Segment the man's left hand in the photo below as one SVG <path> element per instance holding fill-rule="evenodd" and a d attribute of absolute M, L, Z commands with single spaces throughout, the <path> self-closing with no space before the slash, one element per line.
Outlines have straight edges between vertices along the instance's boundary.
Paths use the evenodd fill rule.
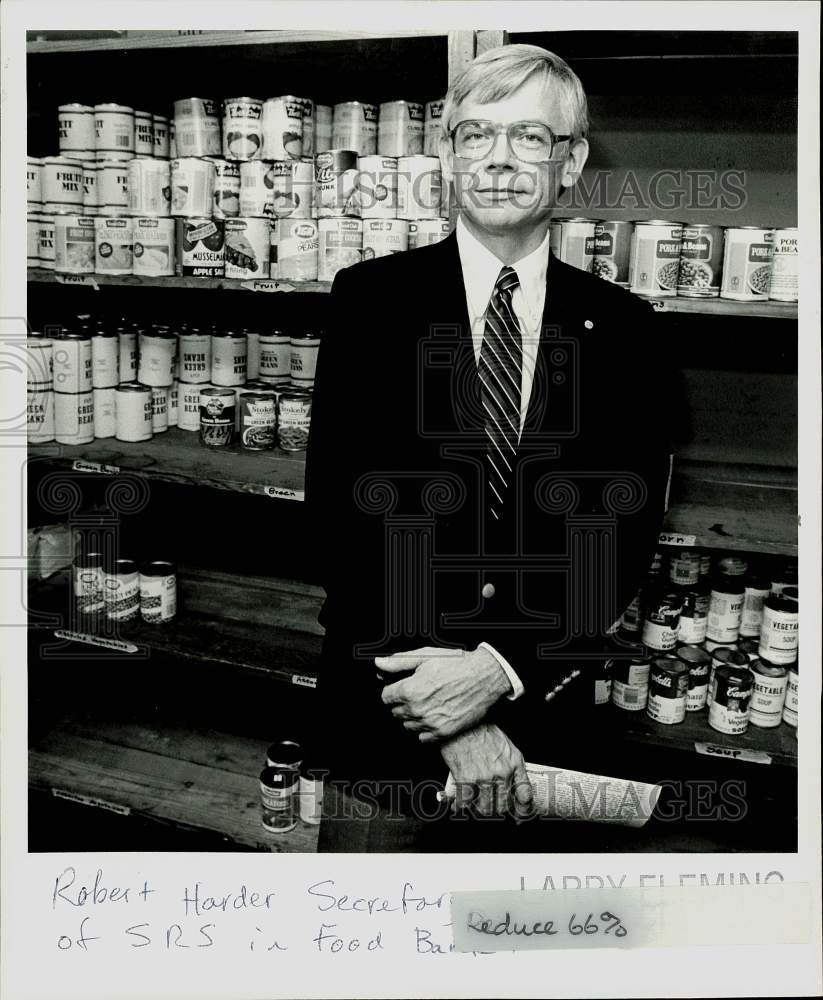
<path fill-rule="evenodd" d="M 489 709 L 499 698 L 511 691 L 511 684 L 496 658 L 484 648 L 467 651 L 433 647 L 424 648 L 377 658 L 375 663 L 383 673 L 405 673 L 413 669 L 412 675 L 383 688 L 382 700 L 409 731 L 418 733 L 422 743 L 447 739 L 480 723 Z"/>

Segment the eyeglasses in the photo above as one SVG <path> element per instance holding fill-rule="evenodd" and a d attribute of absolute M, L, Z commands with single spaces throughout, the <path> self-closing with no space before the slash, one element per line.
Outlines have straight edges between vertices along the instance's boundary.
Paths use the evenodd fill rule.
<path fill-rule="evenodd" d="M 505 132 L 511 153 L 518 159 L 525 162 L 536 163 L 545 162 L 551 159 L 556 144 L 571 139 L 571 135 L 556 135 L 550 127 L 538 122 L 516 122 L 507 126 L 499 125 L 487 120 L 467 120 L 459 123 L 449 134 L 455 155 L 467 159 L 477 160 L 484 159 L 491 151 L 499 133 Z"/>

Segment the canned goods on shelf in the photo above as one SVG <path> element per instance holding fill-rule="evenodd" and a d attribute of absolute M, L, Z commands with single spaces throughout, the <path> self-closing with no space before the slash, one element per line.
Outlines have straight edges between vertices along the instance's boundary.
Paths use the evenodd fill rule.
<path fill-rule="evenodd" d="M 769 299 L 774 301 L 791 302 L 798 302 L 799 276 L 798 237 L 796 228 L 783 228 L 774 230 L 774 244 L 769 291 Z"/>
<path fill-rule="evenodd" d="M 92 387 L 92 347 L 90 334 L 84 331 L 74 331 L 63 329 L 54 338 L 52 352 L 53 375 L 55 390 L 64 393 L 79 393 L 89 391 Z"/>
<path fill-rule="evenodd" d="M 197 219 L 210 216 L 212 209 L 215 180 L 215 164 L 207 159 L 192 157 L 178 158 L 171 161 L 170 167 L 171 205 L 170 211 L 172 216 Z"/>
<path fill-rule="evenodd" d="M 175 358 L 177 346 L 177 339 L 173 334 L 159 331 L 141 332 L 139 336 L 139 354 L 138 381 L 144 385 L 152 387 L 169 387 L 174 380 Z"/>
<path fill-rule="evenodd" d="M 152 114 L 145 111 L 134 110 L 134 152 L 135 156 L 148 156 L 153 157 L 154 153 L 154 142 L 152 126 Z"/>
<path fill-rule="evenodd" d="M 677 283 L 677 295 L 683 297 L 704 298 L 719 297 L 722 273 L 724 239 L 723 230 L 720 226 L 705 224 L 686 224 L 682 230 L 682 241 Z"/>
<path fill-rule="evenodd" d="M 116 414 L 115 387 L 110 388 L 93 388 L 93 426 L 95 439 L 115 438 L 116 434 Z"/>
<path fill-rule="evenodd" d="M 157 560 L 149 562 L 141 566 L 139 572 L 139 600 L 140 614 L 144 622 L 154 624 L 162 624 L 172 620 L 177 614 L 177 571 L 175 565 L 170 562 Z"/>
<path fill-rule="evenodd" d="M 26 427 L 27 441 L 32 444 L 53 442 L 55 437 L 54 392 L 50 387 L 27 391 Z"/>
<path fill-rule="evenodd" d="M 376 154 L 377 150 L 377 130 L 378 108 L 375 104 L 366 104 L 356 101 L 335 104 L 333 110 L 332 135 L 332 147 L 339 150 L 352 150 L 358 155 Z"/>
<path fill-rule="evenodd" d="M 310 425 L 312 404 L 312 395 L 310 391 L 296 388 L 285 390 L 279 399 L 278 414 L 278 442 L 281 449 L 288 452 L 295 452 L 304 451 L 307 446 Z"/>
<path fill-rule="evenodd" d="M 169 387 L 152 387 L 152 434 L 154 435 L 168 431 L 168 399 Z"/>
<path fill-rule="evenodd" d="M 595 247 L 595 236 L 596 220 L 581 218 L 557 218 L 552 220 L 549 235 L 551 252 L 562 261 L 584 271 L 591 271 Z"/>
<path fill-rule="evenodd" d="M 177 427 L 179 415 L 179 382 L 175 379 L 171 387 L 168 388 L 168 424 L 169 428 L 173 427 Z"/>
<path fill-rule="evenodd" d="M 53 369 L 53 339 L 32 335 L 27 337 L 26 344 L 27 391 L 31 392 L 46 389 L 52 389 L 54 380 Z"/>
<path fill-rule="evenodd" d="M 263 382 L 269 384 L 279 384 L 288 383 L 290 379 L 291 363 L 291 355 L 290 336 L 284 333 L 276 331 L 270 334 L 261 334 L 259 340 L 259 379 Z"/>
<path fill-rule="evenodd" d="M 37 268 L 41 266 L 40 257 L 40 241 L 41 217 L 39 213 L 33 213 L 29 212 L 27 215 L 27 268 Z"/>
<path fill-rule="evenodd" d="M 262 108 L 262 158 L 269 160 L 282 160 L 299 159 L 304 153 L 304 100 L 298 97 L 288 95 L 266 99 Z"/>
<path fill-rule="evenodd" d="M 133 330 L 129 330 L 119 327 L 117 331 L 119 350 L 119 374 L 120 382 L 132 382 L 136 380 L 137 374 L 137 333 Z"/>
<path fill-rule="evenodd" d="M 314 153 L 326 152 L 332 148 L 333 121 L 333 110 L 331 106 L 316 104 L 314 110 Z M 307 152 L 304 144 L 304 153 Z"/>
<path fill-rule="evenodd" d="M 92 389 L 86 391 L 69 393 L 68 392 L 54 392 L 54 409 L 55 441 L 60 444 L 73 445 L 87 444 L 94 440 L 94 402 Z"/>
<path fill-rule="evenodd" d="M 270 223 L 268 219 L 252 218 L 236 218 L 225 220 L 225 274 L 227 278 L 246 279 L 261 278 L 265 279 L 269 278 Z"/>
<path fill-rule="evenodd" d="M 152 131 L 153 153 L 155 158 L 169 159 L 169 121 L 167 117 L 160 115 L 152 114 Z"/>
<path fill-rule="evenodd" d="M 625 288 L 629 287 L 629 268 L 633 223 L 628 221 L 599 221 L 595 224 L 592 248 L 591 272 L 597 276 Z"/>
<path fill-rule="evenodd" d="M 174 131 L 175 153 L 179 157 L 221 156 L 221 131 L 219 107 L 216 102 L 202 98 L 192 97 L 174 101 Z M 169 156 L 173 155 L 170 147 Z M 171 129 L 169 138 L 171 143 Z"/>
<path fill-rule="evenodd" d="M 707 694 L 707 704 L 710 706 L 713 698 L 713 691 L 714 679 L 717 669 L 721 666 L 728 666 L 740 668 L 747 668 L 749 661 L 747 656 L 736 648 L 726 647 L 719 647 L 711 651 L 711 663 L 709 677 L 709 688 Z"/>
<path fill-rule="evenodd" d="M 788 682 L 788 669 L 784 666 L 770 663 L 762 659 L 757 659 L 750 662 L 749 668 L 753 676 L 753 688 L 750 704 L 749 723 L 759 728 L 774 728 L 781 724 Z"/>
<path fill-rule="evenodd" d="M 248 97 L 226 98 L 223 107 L 223 156 L 229 160 L 244 161 L 261 158 L 263 141 L 262 126 L 262 116 L 263 102 L 255 98 Z"/>
<path fill-rule="evenodd" d="M 762 301 L 768 299 L 774 243 L 774 230 L 756 227 L 731 227 L 726 229 L 725 234 L 723 273 L 720 297 L 740 301 Z"/>
<path fill-rule="evenodd" d="M 279 219 L 273 224 L 271 232 L 272 245 L 271 260 L 271 277 L 283 280 L 314 281 L 318 279 L 319 257 L 319 232 L 317 223 L 312 220 Z"/>
<path fill-rule="evenodd" d="M 739 635 L 745 589 L 741 576 L 720 574 L 711 591 L 706 635 L 708 639 L 717 642 L 735 642 Z"/>
<path fill-rule="evenodd" d="M 106 216 L 95 217 L 95 271 L 102 275 L 131 275 L 133 271 L 133 224 L 130 218 Z"/>
<path fill-rule="evenodd" d="M 799 644 L 799 607 L 798 590 L 794 587 L 785 587 L 780 594 L 770 594 L 763 603 L 763 614 L 758 647 L 759 656 L 774 664 L 789 665 L 797 659 Z"/>
<path fill-rule="evenodd" d="M 264 392 L 244 391 L 239 394 L 240 432 L 240 442 L 243 449 L 256 451 L 267 450 L 274 447 L 277 416 L 277 401 L 273 395 Z"/>
<path fill-rule="evenodd" d="M 439 152 L 439 143 L 441 136 L 441 122 L 444 99 L 426 102 L 424 114 L 424 145 L 423 154 L 429 156 L 437 156 Z"/>
<path fill-rule="evenodd" d="M 695 646 L 685 645 L 677 649 L 675 655 L 688 669 L 688 687 L 686 701 L 686 712 L 698 711 L 705 707 L 707 700 L 712 658 L 708 652 Z"/>
<path fill-rule="evenodd" d="M 382 156 L 394 157 L 424 154 L 424 106 L 420 103 L 398 100 L 379 104 L 378 120 L 377 153 Z"/>
<path fill-rule="evenodd" d="M 683 722 L 686 715 L 690 671 L 688 665 L 678 659 L 664 658 L 656 658 L 651 661 L 649 679 L 649 689 L 646 713 L 655 721 L 661 724 L 672 725 Z"/>
<path fill-rule="evenodd" d="M 130 159 L 134 154 L 134 108 L 112 103 L 94 105 L 96 159 L 100 160 L 115 159 Z"/>
<path fill-rule="evenodd" d="M 716 670 L 711 685 L 711 700 L 708 718 L 709 726 L 719 732 L 730 735 L 739 735 L 745 732 L 748 726 L 750 703 L 753 687 L 753 674 L 747 667 L 724 665 L 719 665 Z"/>
<path fill-rule="evenodd" d="M 114 387 L 120 383 L 119 358 L 119 339 L 116 331 L 99 328 L 92 333 L 91 342 L 92 374 L 92 386 L 96 389 L 106 389 Z"/>
<path fill-rule="evenodd" d="M 221 387 L 208 387 L 200 389 L 200 442 L 207 447 L 225 447 L 231 444 L 235 432 L 236 422 L 236 393 L 234 389 Z"/>
<path fill-rule="evenodd" d="M 783 711 L 782 718 L 785 723 L 796 728 L 798 724 L 799 667 L 799 663 L 795 662 L 788 669 L 786 696 Z"/>
<path fill-rule="evenodd" d="M 93 274 L 95 269 L 95 226 L 93 218 L 75 214 L 55 216 L 54 225 L 54 266 L 56 272 L 66 274 Z"/>
<path fill-rule="evenodd" d="M 82 162 L 83 176 L 83 213 L 87 215 L 92 208 L 96 211 L 99 205 L 98 192 L 98 164 L 94 161 Z"/>
<path fill-rule="evenodd" d="M 26 175 L 27 185 L 27 202 L 30 211 L 32 208 L 39 209 L 43 202 L 42 179 L 42 159 L 29 156 L 27 159 L 27 171 Z"/>
<path fill-rule="evenodd" d="M 353 218 L 321 218 L 318 223 L 318 278 L 322 281 L 332 281 L 338 271 L 360 261 L 362 257 L 362 249 L 363 231 L 362 220 Z"/>
<path fill-rule="evenodd" d="M 116 439 L 120 441 L 134 443 L 146 441 L 152 439 L 153 407 L 151 386 L 134 383 L 121 383 L 115 390 Z"/>
<path fill-rule="evenodd" d="M 682 243 L 682 223 L 665 220 L 649 220 L 635 223 L 630 252 L 629 285 L 631 291 L 641 295 L 659 297 L 676 296 Z"/>
<path fill-rule="evenodd" d="M 89 552 L 78 555 L 72 562 L 72 584 L 74 607 L 79 614 L 92 614 L 101 612 L 105 609 L 103 574 L 103 555 L 98 552 Z"/>
<path fill-rule="evenodd" d="M 221 219 L 204 218 L 177 219 L 175 233 L 176 261 L 176 273 L 181 276 L 204 277 L 219 277 L 224 275 L 225 267 L 225 244 L 224 223 Z"/>
<path fill-rule="evenodd" d="M 419 156 L 398 157 L 397 218 L 412 221 L 423 219 L 434 219 L 442 217 L 442 177 L 439 159 L 435 157 Z"/>
<path fill-rule="evenodd" d="M 739 632 L 740 638 L 755 638 L 759 636 L 761 629 L 763 613 L 763 606 L 770 593 L 770 583 L 766 575 L 756 574 L 745 581 L 743 605 Z"/>
<path fill-rule="evenodd" d="M 363 219 L 362 224 L 362 256 L 363 260 L 371 259 L 406 251 L 408 247 L 408 235 L 409 223 L 402 219 Z"/>
<path fill-rule="evenodd" d="M 204 384 L 210 382 L 212 362 L 212 340 L 211 335 L 190 330 L 178 335 L 178 349 L 181 381 L 191 384 Z"/>
<path fill-rule="evenodd" d="M 43 203 L 62 207 L 69 211 L 76 210 L 83 204 L 83 171 L 82 162 L 61 156 L 43 158 L 41 162 L 41 187 Z"/>
<path fill-rule="evenodd" d="M 191 384 L 180 381 L 178 385 L 178 402 L 177 425 L 180 430 L 192 432 L 198 432 L 200 428 L 200 390 L 208 386 L 201 383 Z"/>
<path fill-rule="evenodd" d="M 314 166 L 314 198 L 318 219 L 347 216 L 359 216 L 360 210 L 357 187 L 358 183 L 358 154 L 352 150 L 344 148 L 335 148 L 316 154 Z"/>
<path fill-rule="evenodd" d="M 321 339 L 318 335 L 307 333 L 290 337 L 290 378 L 293 385 L 304 388 L 310 388 L 314 383 L 317 360 Z"/>
<path fill-rule="evenodd" d="M 428 245 L 439 242 L 449 236 L 450 228 L 448 219 L 440 218 L 429 220 L 417 220 L 409 223 L 408 234 L 408 249 L 411 250 L 421 246 Z"/>
<path fill-rule="evenodd" d="M 62 154 L 92 151 L 96 150 L 95 115 L 93 107 L 79 103 L 69 103 L 58 106 L 58 129 L 59 149 Z"/>
<path fill-rule="evenodd" d="M 129 621 L 137 617 L 139 610 L 139 576 L 136 562 L 131 559 L 115 559 L 104 565 L 103 576 L 105 611 L 107 617 L 114 620 Z"/>
<path fill-rule="evenodd" d="M 215 171 L 215 177 L 212 216 L 217 219 L 224 219 L 238 216 L 240 212 L 240 199 L 241 181 L 240 164 L 220 158 L 211 158 Z"/>
<path fill-rule="evenodd" d="M 671 588 L 649 590 L 645 604 L 642 631 L 642 642 L 651 649 L 661 653 L 675 649 L 682 605 L 681 594 Z"/>
<path fill-rule="evenodd" d="M 213 386 L 240 386 L 246 382 L 248 349 L 246 334 L 237 331 L 226 330 L 211 335 L 211 382 Z"/>
<path fill-rule="evenodd" d="M 143 217 L 167 217 L 170 213 L 170 165 L 168 161 L 151 157 L 140 156 L 129 161 L 127 182 L 129 212 L 134 216 Z"/>
<path fill-rule="evenodd" d="M 629 711 L 641 711 L 645 709 L 648 701 L 650 666 L 650 658 L 643 656 L 639 656 L 628 659 L 615 658 L 612 662 L 612 701 L 617 707 Z"/>
<path fill-rule="evenodd" d="M 286 833 L 294 829 L 297 823 L 297 796 L 299 777 L 299 771 L 288 768 L 266 767 L 260 774 L 260 784 L 263 828 L 272 833 Z"/>
<path fill-rule="evenodd" d="M 303 113 L 302 118 L 302 157 L 312 160 L 316 151 L 315 146 L 315 102 L 309 98 L 304 98 L 301 100 Z"/>
<path fill-rule="evenodd" d="M 240 188 L 239 195 L 239 214 L 245 218 L 262 218 L 271 219 L 275 216 L 273 200 L 276 174 L 290 173 L 290 165 L 282 161 L 275 163 L 258 160 L 239 163 Z"/>
<path fill-rule="evenodd" d="M 134 241 L 133 274 L 140 276 L 173 276 L 175 272 L 175 219 L 158 217 L 139 218 L 135 217 L 133 221 L 133 231 Z"/>
<path fill-rule="evenodd" d="M 272 196 L 273 214 L 276 219 L 311 219 L 314 211 L 314 166 L 311 160 L 300 159 L 282 162 L 273 166 L 281 168 L 274 171 L 274 188 Z"/>
<path fill-rule="evenodd" d="M 125 161 L 107 160 L 97 163 L 97 190 L 98 204 L 104 215 L 127 215 L 129 207 L 129 181 L 132 161 Z"/>
<path fill-rule="evenodd" d="M 39 216 L 39 265 L 42 269 L 54 271 L 55 267 L 55 249 L 54 245 L 55 229 L 55 215 L 43 212 Z"/>

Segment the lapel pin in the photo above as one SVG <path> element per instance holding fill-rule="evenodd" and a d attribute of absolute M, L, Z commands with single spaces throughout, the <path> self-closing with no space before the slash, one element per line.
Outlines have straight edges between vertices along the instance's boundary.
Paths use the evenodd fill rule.
<path fill-rule="evenodd" d="M 584 320 L 584 325 L 587 330 L 589 330 L 593 329 L 593 322 L 590 320 Z"/>

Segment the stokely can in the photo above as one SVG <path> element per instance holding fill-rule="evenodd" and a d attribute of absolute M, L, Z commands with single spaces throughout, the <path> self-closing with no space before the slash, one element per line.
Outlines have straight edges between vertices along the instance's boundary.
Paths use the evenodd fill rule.
<path fill-rule="evenodd" d="M 722 275 L 724 242 L 723 229 L 719 226 L 704 224 L 689 224 L 683 226 L 680 260 L 677 283 L 677 295 L 683 297 L 707 298 L 719 296 Z"/>
<path fill-rule="evenodd" d="M 708 717 L 709 726 L 719 732 L 731 735 L 739 735 L 745 732 L 748 726 L 750 704 L 754 680 L 752 672 L 747 668 L 722 665 L 717 667 L 711 686 L 711 700 Z"/>
<path fill-rule="evenodd" d="M 218 387 L 207 387 L 200 390 L 200 442 L 207 447 L 224 447 L 230 445 L 235 431 L 236 421 L 236 391 L 230 388 Z"/>
<path fill-rule="evenodd" d="M 221 156 L 221 132 L 219 107 L 216 102 L 195 97 L 174 101 L 174 130 L 175 152 L 178 157 Z"/>
<path fill-rule="evenodd" d="M 753 687 L 749 715 L 749 723 L 759 728 L 774 728 L 781 724 L 788 683 L 788 672 L 785 666 L 773 664 L 759 658 L 751 662 L 749 667 L 753 676 Z"/>
<path fill-rule="evenodd" d="M 687 705 L 687 696 L 689 685 L 689 667 L 678 659 L 662 658 L 654 658 L 650 666 L 648 703 L 646 711 L 650 718 L 659 723 L 669 725 L 681 723 L 685 720 Z"/>
<path fill-rule="evenodd" d="M 247 365 L 248 347 L 245 333 L 229 330 L 225 330 L 211 335 L 211 385 L 218 387 L 232 387 L 244 385 L 247 378 Z"/>
<path fill-rule="evenodd" d="M 138 381 L 145 386 L 153 387 L 167 387 L 171 385 L 174 379 L 174 366 L 177 338 L 172 334 L 159 331 L 151 332 L 141 332 L 139 336 L 139 356 Z"/>
<path fill-rule="evenodd" d="M 38 214 L 39 224 L 39 267 L 45 270 L 55 270 L 55 215 L 48 213 Z"/>
<path fill-rule="evenodd" d="M 88 391 L 74 393 L 54 392 L 54 403 L 55 441 L 60 444 L 73 445 L 87 444 L 94 440 L 94 406 L 93 393 L 90 388 Z"/>
<path fill-rule="evenodd" d="M 151 387 L 135 383 L 121 383 L 115 390 L 116 439 L 120 441 L 136 443 L 150 440 L 152 436 L 152 391 Z"/>
<path fill-rule="evenodd" d="M 177 608 L 177 577 L 175 564 L 164 561 L 152 561 L 140 567 L 139 578 L 140 614 L 145 623 L 160 624 L 170 621 L 175 617 Z"/>
<path fill-rule="evenodd" d="M 316 369 L 317 358 L 321 341 L 320 337 L 313 333 L 308 332 L 290 337 L 290 378 L 293 386 L 301 388 L 312 388 L 314 384 Z"/>
<path fill-rule="evenodd" d="M 215 168 L 213 162 L 201 158 L 187 157 L 172 160 L 170 173 L 171 195 L 171 215 L 179 217 L 195 219 L 210 216 L 212 208 L 215 182 Z"/>
<path fill-rule="evenodd" d="M 175 272 L 180 276 L 213 277 L 223 276 L 225 267 L 225 241 L 223 220 L 205 218 L 177 219 L 175 234 L 176 260 Z"/>
<path fill-rule="evenodd" d="M 240 443 L 245 450 L 267 450 L 274 447 L 276 423 L 276 400 L 271 394 L 256 392 L 240 392 L 239 397 L 240 427 Z"/>
<path fill-rule="evenodd" d="M 441 120 L 444 101 L 442 99 L 426 103 L 424 117 L 424 143 L 423 154 L 429 156 L 438 156 L 441 133 Z"/>
<path fill-rule="evenodd" d="M 95 227 L 93 218 L 72 214 L 55 216 L 54 227 L 54 237 L 55 271 L 64 274 L 92 274 L 95 268 Z"/>
<path fill-rule="evenodd" d="M 277 241 L 271 249 L 277 248 L 271 259 L 272 277 L 284 280 L 315 281 L 318 277 L 319 256 L 318 225 L 312 220 L 302 220 L 280 219 L 272 227 L 272 239 Z"/>
<path fill-rule="evenodd" d="M 93 154 L 96 147 L 95 122 L 95 112 L 94 107 L 78 103 L 70 103 L 58 106 L 59 151 L 62 155 L 83 153 L 87 152 Z"/>
<path fill-rule="evenodd" d="M 39 389 L 27 392 L 26 427 L 27 441 L 32 444 L 53 442 L 55 439 L 54 392 L 50 387 L 49 389 Z"/>
<path fill-rule="evenodd" d="M 104 216 L 94 218 L 95 228 L 95 272 L 104 275 L 129 275 L 133 273 L 133 224 L 131 218 Z"/>
<path fill-rule="evenodd" d="M 92 349 L 91 338 L 88 333 L 71 331 L 64 329 L 54 338 L 53 349 L 53 371 L 54 387 L 58 392 L 69 393 L 85 393 L 92 389 Z"/>
<path fill-rule="evenodd" d="M 408 241 L 408 249 L 411 250 L 419 247 L 436 243 L 444 239 L 449 235 L 450 229 L 449 220 L 442 218 L 430 220 L 420 220 L 409 222 Z"/>
<path fill-rule="evenodd" d="M 129 160 L 134 154 L 134 109 L 113 103 L 94 105 L 94 115 L 96 139 L 95 146 L 97 160 Z"/>
<path fill-rule="evenodd" d="M 87 161 L 82 163 L 83 175 L 83 208 L 84 214 L 98 214 L 99 203 L 98 194 L 98 164 L 94 161 Z"/>
<path fill-rule="evenodd" d="M 379 104 L 378 122 L 377 153 L 382 156 L 395 157 L 424 154 L 424 106 L 418 103 L 398 100 Z"/>
<path fill-rule="evenodd" d="M 329 151 L 332 147 L 333 117 L 333 110 L 331 106 L 316 104 L 314 110 L 314 154 Z M 304 140 L 304 153 L 307 153 Z"/>
<path fill-rule="evenodd" d="M 550 230 L 550 250 L 562 261 L 585 271 L 591 271 L 594 253 L 596 220 L 582 218 L 552 219 Z"/>
<path fill-rule="evenodd" d="M 154 387 L 152 390 L 152 434 L 154 435 L 168 431 L 168 400 L 169 388 L 165 387 Z"/>
<path fill-rule="evenodd" d="M 630 252 L 629 281 L 630 290 L 636 294 L 658 297 L 676 296 L 682 240 L 682 224 L 664 220 L 651 220 L 635 223 Z"/>
<path fill-rule="evenodd" d="M 291 768 L 267 767 L 260 773 L 260 785 L 263 828 L 272 833 L 286 833 L 294 829 L 297 824 L 297 810 L 299 771 Z"/>
<path fill-rule="evenodd" d="M 152 130 L 153 156 L 157 158 L 169 159 L 169 121 L 167 117 L 160 115 L 152 114 Z"/>
<path fill-rule="evenodd" d="M 727 647 L 718 647 L 711 651 L 711 663 L 709 677 L 709 688 L 707 694 L 707 704 L 711 705 L 713 698 L 713 686 L 714 678 L 718 668 L 722 666 L 728 667 L 747 668 L 749 661 L 748 657 L 735 648 Z"/>
<path fill-rule="evenodd" d="M 29 156 L 27 159 L 27 203 L 30 211 L 34 211 L 39 210 L 43 203 L 42 178 L 42 159 Z"/>
<path fill-rule="evenodd" d="M 180 381 L 191 384 L 207 384 L 210 379 L 212 360 L 211 348 L 212 340 L 210 335 L 191 330 L 178 335 L 178 347 L 180 366 Z"/>
<path fill-rule="evenodd" d="M 358 216 L 360 211 L 357 189 L 358 181 L 357 154 L 349 149 L 336 148 L 316 154 L 314 168 L 314 200 L 318 219 L 346 216 Z"/>
<path fill-rule="evenodd" d="M 243 218 L 261 218 L 272 219 L 274 215 L 273 196 L 275 184 L 275 172 L 290 174 L 290 165 L 284 162 L 274 163 L 258 160 L 239 163 L 240 188 L 239 193 L 239 212 Z"/>
<path fill-rule="evenodd" d="M 123 161 L 110 160 L 97 163 L 97 193 L 99 205 L 104 215 L 126 215 L 129 207 L 129 187 L 130 165 L 131 161 Z"/>
<path fill-rule="evenodd" d="M 312 404 L 311 391 L 293 388 L 284 392 L 280 398 L 278 408 L 278 443 L 281 449 L 288 452 L 297 452 L 304 451 L 307 446 L 310 425 Z"/>
<path fill-rule="evenodd" d="M 377 127 L 378 109 L 376 105 L 353 101 L 335 104 L 333 111 L 332 146 L 339 150 L 352 150 L 359 156 L 377 153 Z"/>
<path fill-rule="evenodd" d="M 42 199 L 44 203 L 63 207 L 69 211 L 79 211 L 83 203 L 83 170 L 81 162 L 64 157 L 47 157 L 42 159 Z"/>
<path fill-rule="evenodd" d="M 290 95 L 266 99 L 262 109 L 262 158 L 269 160 L 280 160 L 299 159 L 303 154 L 304 100 Z"/>
<path fill-rule="evenodd" d="M 215 173 L 212 216 L 218 219 L 224 219 L 238 216 L 240 212 L 240 199 L 241 181 L 240 164 L 220 158 L 215 158 L 210 161 L 214 164 Z"/>
<path fill-rule="evenodd" d="M 439 158 L 422 156 L 398 157 L 397 212 L 397 218 L 413 221 L 424 219 L 434 219 L 442 217 L 441 203 L 442 197 L 442 176 Z"/>
<path fill-rule="evenodd" d="M 262 114 L 263 102 L 255 98 L 247 97 L 225 99 L 223 107 L 223 155 L 227 160 L 244 161 L 261 158 L 263 141 L 262 126 Z"/>
<path fill-rule="evenodd" d="M 133 216 L 146 217 L 167 217 L 170 213 L 170 166 L 167 160 L 144 157 L 135 158 L 128 163 L 128 199 L 129 211 Z"/>
<path fill-rule="evenodd" d="M 27 336 L 26 347 L 27 391 L 32 392 L 53 388 L 54 377 L 53 370 L 53 339 L 37 336 Z"/>
<path fill-rule="evenodd" d="M 363 219 L 362 224 L 363 233 L 362 256 L 363 260 L 390 255 L 394 253 L 405 252 L 408 248 L 408 231 L 409 223 L 402 219 Z"/>
<path fill-rule="evenodd" d="M 779 594 L 769 594 L 763 605 L 763 615 L 758 648 L 759 656 L 774 664 L 787 665 L 792 663 L 797 659 L 799 643 L 799 604 L 797 588 L 787 587 Z"/>
<path fill-rule="evenodd" d="M 98 552 L 89 552 L 77 556 L 73 561 L 72 568 L 72 577 L 74 605 L 76 611 L 81 614 L 91 614 L 103 611 L 105 605 L 103 579 L 103 555 Z"/>
<path fill-rule="evenodd" d="M 199 431 L 200 423 L 200 390 L 205 387 L 202 383 L 194 384 L 185 383 L 181 381 L 178 385 L 178 406 L 177 425 L 180 430 L 193 432 Z"/>
<path fill-rule="evenodd" d="M 645 606 L 642 633 L 642 642 L 651 649 L 661 653 L 675 649 L 682 605 L 682 599 L 676 591 L 667 589 L 650 592 Z"/>
<path fill-rule="evenodd" d="M 798 301 L 799 274 L 798 270 L 798 237 L 796 228 L 785 228 L 774 230 L 774 245 L 769 293 L 769 299 L 774 301 L 793 302 Z"/>
<path fill-rule="evenodd" d="M 362 256 L 362 243 L 363 235 L 362 220 L 353 218 L 320 218 L 318 225 L 318 280 L 331 282 L 338 271 L 360 261 Z"/>
<path fill-rule="evenodd" d="M 725 232 L 723 273 L 720 297 L 740 301 L 762 301 L 768 299 L 774 246 L 774 230 L 756 227 L 729 227 Z"/>
<path fill-rule="evenodd" d="M 151 217 L 149 218 L 137 218 L 133 219 L 134 245 L 133 274 L 140 276 L 173 276 L 175 272 L 175 219 Z"/>
<path fill-rule="evenodd" d="M 705 707 L 707 699 L 712 658 L 710 654 L 695 646 L 681 646 L 676 652 L 677 659 L 688 668 L 688 688 L 686 700 L 686 711 L 698 711 Z"/>
<path fill-rule="evenodd" d="M 135 561 L 131 559 L 115 559 L 103 568 L 103 585 L 106 617 L 114 620 L 125 621 L 132 620 L 138 616 L 140 600 L 139 575 Z"/>
<path fill-rule="evenodd" d="M 133 382 L 137 375 L 137 334 L 135 330 L 127 329 L 121 327 L 117 329 L 119 352 L 119 377 L 121 382 Z"/>
<path fill-rule="evenodd" d="M 785 723 L 793 727 L 797 727 L 798 723 L 799 668 L 799 663 L 795 662 L 788 670 L 786 695 L 782 718 Z"/>
<path fill-rule="evenodd" d="M 243 279 L 260 278 L 267 279 L 269 275 L 270 223 L 269 219 L 253 218 L 225 219 L 225 277 L 230 278 Z"/>
<path fill-rule="evenodd" d="M 100 327 L 93 332 L 91 339 L 92 372 L 91 377 L 93 389 L 106 389 L 115 387 L 120 382 L 119 361 L 119 337 L 115 330 Z"/>
<path fill-rule="evenodd" d="M 93 401 L 94 407 L 93 416 L 94 436 L 97 440 L 116 437 L 116 388 L 111 388 L 94 388 L 93 393 Z"/>
<path fill-rule="evenodd" d="M 397 215 L 397 201 L 398 167 L 396 158 L 385 156 L 367 156 L 358 158 L 357 197 L 362 218 L 385 219 L 394 219 Z"/>
<path fill-rule="evenodd" d="M 150 112 L 135 110 L 134 115 L 134 156 L 148 156 L 153 157 L 154 153 L 153 118 Z"/>
<path fill-rule="evenodd" d="M 259 378 L 262 382 L 273 385 L 286 383 L 290 382 L 291 348 L 289 335 L 275 330 L 272 334 L 261 334 L 259 340 Z"/>
<path fill-rule="evenodd" d="M 633 657 L 629 659 L 614 659 L 612 670 L 612 701 L 617 707 L 629 711 L 641 711 L 645 709 L 648 701 L 650 666 L 650 660 L 646 657 Z"/>
<path fill-rule="evenodd" d="M 593 255 L 591 265 L 592 273 L 603 279 L 627 288 L 629 284 L 629 266 L 633 223 L 628 221 L 600 221 L 595 224 L 593 243 Z"/>

